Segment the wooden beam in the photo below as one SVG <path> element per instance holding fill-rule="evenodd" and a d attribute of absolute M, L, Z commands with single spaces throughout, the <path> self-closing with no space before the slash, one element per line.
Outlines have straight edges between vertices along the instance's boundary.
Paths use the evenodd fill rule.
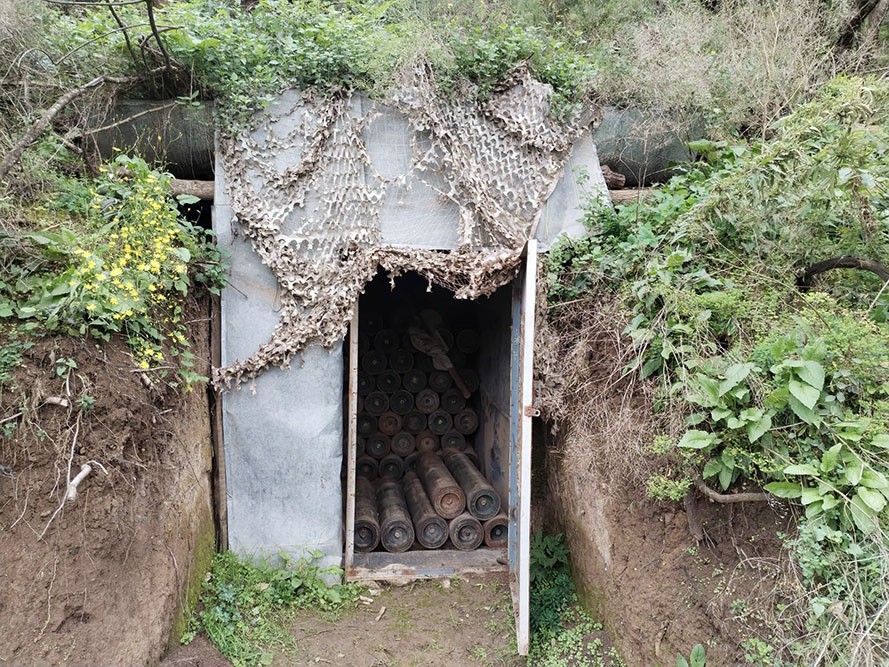
<path fill-rule="evenodd" d="M 198 180 L 172 179 L 170 183 L 170 189 L 173 195 L 191 195 L 197 197 L 203 201 L 214 201 L 215 182 L 208 180 Z"/>

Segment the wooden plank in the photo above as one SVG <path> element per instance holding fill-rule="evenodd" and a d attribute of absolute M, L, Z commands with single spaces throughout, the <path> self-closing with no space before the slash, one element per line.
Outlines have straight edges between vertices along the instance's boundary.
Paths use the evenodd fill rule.
<path fill-rule="evenodd" d="M 449 549 L 408 551 L 403 553 L 373 552 L 355 554 L 350 579 L 358 581 L 386 581 L 396 583 L 406 583 L 417 579 L 444 578 L 455 576 L 507 572 L 506 549 L 481 548 L 476 550 L 467 552 Z"/>
<path fill-rule="evenodd" d="M 349 371 L 347 408 L 348 412 L 347 459 L 347 469 L 345 501 L 346 505 L 345 548 L 343 568 L 347 579 L 351 579 L 351 574 L 353 567 L 354 547 L 355 503 L 357 435 L 357 414 L 358 346 L 358 304 L 356 304 L 349 332 L 349 351 L 348 355 Z"/>
<path fill-rule="evenodd" d="M 516 575 L 518 591 L 517 646 L 520 655 L 527 655 L 529 650 L 530 630 L 530 519 L 532 439 L 533 391 L 533 361 L 535 328 L 537 261 L 537 240 L 532 238 L 527 243 L 522 303 L 521 397 L 520 425 L 518 486 L 519 512 L 517 522 L 517 562 Z"/>
<path fill-rule="evenodd" d="M 213 452 L 213 498 L 217 537 L 217 549 L 221 552 L 228 550 L 228 540 L 227 493 L 222 405 L 222 395 L 213 389 L 212 385 L 208 385 L 207 391 L 212 404 L 211 425 L 211 436 Z M 210 303 L 210 343 L 211 363 L 214 368 L 221 367 L 222 328 L 221 323 L 221 305 L 219 296 L 212 296 Z"/>

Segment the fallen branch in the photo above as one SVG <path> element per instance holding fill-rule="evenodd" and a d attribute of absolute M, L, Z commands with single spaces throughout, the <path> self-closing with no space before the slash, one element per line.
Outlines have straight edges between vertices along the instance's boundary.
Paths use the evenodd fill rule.
<path fill-rule="evenodd" d="M 839 256 L 813 264 L 807 268 L 797 282 L 798 286 L 803 290 L 810 288 L 812 280 L 816 275 L 833 269 L 846 268 L 865 270 L 876 274 L 884 283 L 889 281 L 889 268 L 877 261 L 850 256 Z"/>
<path fill-rule="evenodd" d="M 720 493 L 707 486 L 702 479 L 695 480 L 695 488 L 703 494 L 708 499 L 712 502 L 716 502 L 726 504 L 748 502 L 761 502 L 769 500 L 769 494 L 762 492 L 746 492 L 727 494 Z"/>
<path fill-rule="evenodd" d="M 105 84 L 125 85 L 135 83 L 139 77 L 121 77 L 106 75 L 102 75 L 95 78 L 84 85 L 66 92 L 35 122 L 25 134 L 12 148 L 0 163 L 0 178 L 3 178 L 18 161 L 24 151 L 38 140 L 47 129 L 56 116 L 71 102 L 88 92 Z M 163 70 L 161 68 L 150 73 Z"/>

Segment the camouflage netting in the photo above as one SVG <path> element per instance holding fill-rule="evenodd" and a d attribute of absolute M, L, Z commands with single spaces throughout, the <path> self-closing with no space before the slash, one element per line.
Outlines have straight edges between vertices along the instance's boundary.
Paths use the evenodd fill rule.
<path fill-rule="evenodd" d="M 523 66 L 513 71 L 485 103 L 447 101 L 439 95 L 429 68 L 419 66 L 408 75 L 387 107 L 403 115 L 409 125 L 411 164 L 397 177 L 383 176 L 368 155 L 365 139 L 367 128 L 385 107 L 356 104 L 353 96 L 302 97 L 288 113 L 301 119 L 292 132 L 282 132 L 273 115 L 259 130 L 222 140 L 221 150 L 234 218 L 265 265 L 275 274 L 281 293 L 280 320 L 270 340 L 249 357 L 215 371 L 216 386 L 227 387 L 256 377 L 268 366 L 288 366 L 296 353 L 313 343 L 329 346 L 344 336 L 360 293 L 381 267 L 393 277 L 414 270 L 431 282 L 452 290 L 457 298 L 479 298 L 512 281 L 518 270 L 522 248 L 533 231 L 578 135 L 593 119 L 588 115 L 560 123 L 549 114 L 549 86 L 537 82 Z M 439 199 L 453 206 L 458 220 L 456 247 L 449 252 L 382 245 L 381 220 L 387 206 L 417 185 L 435 188 Z"/>

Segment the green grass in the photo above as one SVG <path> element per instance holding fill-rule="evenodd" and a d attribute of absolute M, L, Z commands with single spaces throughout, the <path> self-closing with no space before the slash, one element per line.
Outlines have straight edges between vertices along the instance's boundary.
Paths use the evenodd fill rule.
<path fill-rule="evenodd" d="M 209 575 L 203 586 L 200 609 L 192 617 L 182 642 L 187 644 L 200 632 L 204 632 L 212 643 L 237 667 L 271 664 L 276 650 L 291 658 L 298 648 L 287 630 L 288 623 L 296 609 L 312 608 L 333 614 L 354 603 L 361 589 L 355 584 L 336 583 L 328 586 L 324 577 L 341 575 L 339 568 L 320 568 L 308 560 L 293 561 L 283 555 L 284 568 L 275 567 L 264 561 L 256 563 L 239 557 L 231 552 L 216 555 Z"/>

